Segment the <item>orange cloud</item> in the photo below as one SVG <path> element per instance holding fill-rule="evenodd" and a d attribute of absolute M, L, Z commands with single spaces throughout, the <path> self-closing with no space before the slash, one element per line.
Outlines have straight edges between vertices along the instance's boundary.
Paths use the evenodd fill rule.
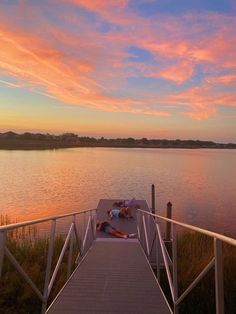
<path fill-rule="evenodd" d="M 217 84 L 216 86 L 209 84 L 208 85 L 205 81 L 204 85 L 192 88 L 189 89 L 183 92 L 175 93 L 171 95 L 166 99 L 169 104 L 173 104 L 187 108 L 184 112 L 184 114 L 194 119 L 199 120 L 203 120 L 215 115 L 217 112 L 217 107 L 220 106 L 227 106 L 225 107 L 231 106 L 236 107 L 236 92 L 232 93 L 223 92 L 217 89 Z"/>
<path fill-rule="evenodd" d="M 3 81 L 1 82 L 10 87 L 25 87 L 29 89 L 72 105 L 89 106 L 101 110 L 120 112 L 127 112 L 141 114 L 145 114 L 168 115 L 168 113 L 156 111 L 150 109 L 147 101 L 123 97 L 106 96 L 104 93 L 105 88 L 92 78 L 95 71 L 94 64 L 90 63 L 86 60 L 79 59 L 77 56 L 73 58 L 64 54 L 47 43 L 31 35 L 20 32 L 7 29 L 7 25 L 1 25 L 0 38 L 1 51 L 0 52 L 0 71 L 6 75 L 11 76 L 17 83 Z M 139 108 L 133 107 L 138 105 Z"/>
<path fill-rule="evenodd" d="M 86 0 L 66 0 L 67 4 L 69 2 L 75 4 L 76 4 L 90 10 L 100 12 L 98 13 L 103 13 L 105 9 L 124 8 L 125 8 L 128 2 L 128 0 L 108 0 L 110 1 L 102 0 L 94 0 L 90 1 Z"/>
<path fill-rule="evenodd" d="M 182 61 L 161 71 L 160 72 L 158 75 L 159 77 L 178 83 L 176 84 L 180 84 L 188 80 L 192 76 L 194 71 L 194 67 L 193 64 L 187 61 Z"/>
<path fill-rule="evenodd" d="M 208 83 L 215 84 L 223 84 L 227 85 L 231 84 L 236 83 L 236 74 L 225 74 L 227 75 L 223 75 L 216 77 L 212 77 L 206 78 L 206 80 Z"/>
<path fill-rule="evenodd" d="M 215 114 L 218 106 L 235 106 L 235 98 L 233 94 L 224 92 L 222 86 L 227 86 L 235 83 L 235 74 L 218 75 L 223 70 L 232 69 L 236 64 L 236 39 L 234 33 L 236 18 L 209 14 L 201 17 L 202 25 L 198 24 L 198 16 L 185 16 L 176 18 L 166 16 L 162 19 L 145 18 L 129 11 L 128 6 L 128 0 L 113 0 L 109 1 L 95 0 L 60 0 L 59 3 L 63 4 L 68 10 L 57 18 L 63 18 L 68 24 L 73 21 L 73 28 L 64 30 L 44 20 L 40 25 L 39 30 L 34 29 L 22 30 L 2 20 L 0 24 L 0 72 L 12 79 L 8 81 L 4 79 L 0 82 L 10 87 L 24 87 L 72 105 L 87 106 L 101 110 L 167 116 L 178 107 L 183 108 L 183 113 L 195 119 L 205 119 Z M 144 86 L 128 86 L 128 77 L 152 78 L 154 86 L 156 78 L 163 79 L 167 85 L 169 81 L 176 84 L 180 92 L 172 91 L 164 92 L 146 91 Z M 70 5 L 76 5 L 97 14 L 100 18 L 93 23 L 99 25 L 101 18 L 111 23 L 119 24 L 119 28 L 112 28 L 100 33 L 83 15 L 73 20 L 74 12 Z M 152 61 L 146 64 L 142 61 L 132 62 L 128 59 L 131 54 L 127 50 L 131 46 L 146 50 L 152 57 Z M 194 76 L 200 64 L 203 80 L 193 83 Z M 216 23 L 218 27 L 207 33 L 209 23 Z M 187 82 L 195 86 L 185 90 L 181 86 Z"/>
<path fill-rule="evenodd" d="M 124 10 L 128 4 L 128 0 L 108 0 L 110 1 L 102 0 L 91 0 L 93 1 L 87 0 L 59 0 L 60 2 L 68 4 L 69 3 L 76 5 L 77 5 L 86 9 L 94 12 L 98 14 L 103 18 L 111 22 L 111 23 L 124 24 L 130 23 L 128 18 L 127 20 L 127 14 L 124 14 Z"/>

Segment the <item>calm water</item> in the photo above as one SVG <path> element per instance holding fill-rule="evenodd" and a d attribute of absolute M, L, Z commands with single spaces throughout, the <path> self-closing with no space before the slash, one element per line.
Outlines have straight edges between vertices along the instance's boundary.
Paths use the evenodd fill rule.
<path fill-rule="evenodd" d="M 100 198 L 127 198 L 134 197 L 138 199 L 146 199 L 150 202 L 150 192 L 152 183 L 156 184 L 156 206 L 159 214 L 165 214 L 166 203 L 170 200 L 173 204 L 173 217 L 178 220 L 225 233 L 235 237 L 236 233 L 235 225 L 236 221 L 236 150 L 189 150 L 167 149 L 123 149 L 101 148 L 77 148 L 60 150 L 44 151 L 0 151 L 0 172 L 1 176 L 0 187 L 0 214 L 7 214 L 11 217 L 20 220 L 24 220 L 86 209 L 95 208 Z"/>

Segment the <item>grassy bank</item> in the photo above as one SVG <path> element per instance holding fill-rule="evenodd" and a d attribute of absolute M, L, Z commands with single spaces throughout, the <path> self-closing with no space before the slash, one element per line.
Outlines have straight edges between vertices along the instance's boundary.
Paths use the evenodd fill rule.
<path fill-rule="evenodd" d="M 187 233 L 185 234 L 181 234 L 178 238 L 178 285 L 179 297 L 184 292 L 187 287 L 191 284 L 213 257 L 213 239 L 198 233 Z M 179 309 L 180 309 L 179 313 L 203 314 L 211 314 L 215 313 L 215 297 L 214 274 L 214 266 L 209 272 L 187 296 L 181 303 Z M 225 313 L 230 314 L 234 314 L 236 307 L 236 248 L 227 244 L 223 244 L 224 283 L 225 297 Z M 162 275 L 162 281 L 164 289 L 170 297 L 170 293 L 165 273 L 163 270 Z"/>
<path fill-rule="evenodd" d="M 7 240 L 7 247 L 11 252 L 39 289 L 41 292 L 43 290 L 48 248 L 48 238 L 39 238 L 37 228 L 33 227 L 29 228 L 22 228 L 9 233 Z M 179 235 L 178 240 L 178 281 L 179 295 L 187 288 L 213 257 L 213 239 L 198 233 L 189 233 Z M 2 281 L 0 287 L 0 313 L 9 314 L 39 314 L 41 310 L 41 301 L 11 264 L 5 259 Z M 180 305 L 180 314 L 214 314 L 215 312 L 214 267 L 193 290 Z M 225 313 L 230 314 L 234 314 L 236 307 L 236 248 L 229 245 L 223 245 L 224 269 L 225 303 Z M 67 264 L 68 252 L 66 252 L 51 294 L 49 302 L 54 298 L 66 280 Z M 53 270 L 55 266 L 64 243 L 64 238 L 61 236 L 57 236 L 55 241 L 53 261 Z M 162 285 L 166 293 L 170 295 L 164 270 L 161 275 Z M 10 223 L 9 219 L 0 216 L 0 224 Z M 74 252 L 73 259 L 75 258 L 76 252 Z"/>
<path fill-rule="evenodd" d="M 44 283 L 48 248 L 48 238 L 41 238 L 38 236 L 36 227 L 24 227 L 8 233 L 8 235 L 6 243 L 7 247 L 41 292 L 43 292 Z M 41 312 L 41 301 L 32 289 L 11 264 L 5 256 L 3 270 L 0 288 L 0 314 L 24 314 L 28 313 L 33 314 L 37 314 Z M 48 304 L 50 303 L 62 287 L 66 280 L 68 251 L 66 252 L 61 265 L 54 285 L 50 297 Z M 52 269 L 54 269 L 65 240 L 62 236 L 57 236 L 54 243 L 54 252 Z M 4 224 L 9 222 L 8 218 L 0 217 L 0 223 Z M 76 252 L 74 252 L 73 257 L 74 262 Z"/>

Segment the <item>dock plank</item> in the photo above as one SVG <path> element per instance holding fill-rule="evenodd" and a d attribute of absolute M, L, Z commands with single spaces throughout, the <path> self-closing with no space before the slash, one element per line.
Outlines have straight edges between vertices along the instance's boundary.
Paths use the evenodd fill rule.
<path fill-rule="evenodd" d="M 163 314 L 172 313 L 163 294 L 141 246 L 138 239 L 124 239 L 116 238 L 103 232 L 97 232 L 96 239 L 84 258 L 58 296 L 48 310 L 47 314 L 72 314 L 76 313 L 113 314 L 121 313 L 128 314 Z M 107 211 L 117 199 L 103 199 L 99 201 L 97 209 L 97 220 L 108 221 L 116 228 L 128 233 L 137 233 L 137 225 L 136 208 L 132 207 L 132 213 L 133 219 L 127 220 L 125 219 L 115 218 L 110 221 Z M 138 208 L 149 211 L 146 200 L 137 200 Z"/>
<path fill-rule="evenodd" d="M 143 313 L 147 314 L 152 313 L 171 313 L 169 308 L 139 243 L 136 239 L 129 241 L 122 239 L 119 241 L 104 241 L 95 241 L 88 253 L 80 265 L 76 270 L 66 285 L 47 312 L 49 314 L 59 314 L 66 313 L 70 314 L 79 313 L 115 313 L 124 313 L 131 314 L 135 313 L 139 314 Z"/>

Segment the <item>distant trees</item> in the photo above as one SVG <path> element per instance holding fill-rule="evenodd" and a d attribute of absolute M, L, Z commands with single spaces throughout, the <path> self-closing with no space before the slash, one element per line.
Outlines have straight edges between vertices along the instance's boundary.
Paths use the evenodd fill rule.
<path fill-rule="evenodd" d="M 77 142 L 78 140 L 78 135 L 73 133 L 63 133 L 63 134 L 58 136 L 59 139 L 63 141 L 72 142 Z"/>
<path fill-rule="evenodd" d="M 141 141 L 141 143 L 147 145 L 145 144 L 149 144 L 149 142 L 147 138 L 143 138 L 139 141 Z"/>
<path fill-rule="evenodd" d="M 0 148 L 7 147 L 8 144 L 13 143 L 21 143 L 17 146 L 24 145 L 35 147 L 48 147 L 53 148 L 62 147 L 97 146 L 124 147 L 145 147 L 168 148 L 232 148 L 236 148 L 236 144 L 232 143 L 224 144 L 216 143 L 212 141 L 188 140 L 182 140 L 178 139 L 174 140 L 162 139 L 148 139 L 144 137 L 140 139 L 135 139 L 131 137 L 125 138 L 118 138 L 108 139 L 103 137 L 99 138 L 84 136 L 78 136 L 77 134 L 69 132 L 58 135 L 35 133 L 26 132 L 22 134 L 18 134 L 14 132 L 11 131 L 3 133 L 0 133 Z"/>
<path fill-rule="evenodd" d="M 3 138 L 11 139 L 12 138 L 17 138 L 18 136 L 18 134 L 11 131 L 3 133 L 0 133 L 0 137 Z"/>
<path fill-rule="evenodd" d="M 97 139 L 93 137 L 79 137 L 79 141 L 82 143 L 96 143 L 97 141 Z"/>

